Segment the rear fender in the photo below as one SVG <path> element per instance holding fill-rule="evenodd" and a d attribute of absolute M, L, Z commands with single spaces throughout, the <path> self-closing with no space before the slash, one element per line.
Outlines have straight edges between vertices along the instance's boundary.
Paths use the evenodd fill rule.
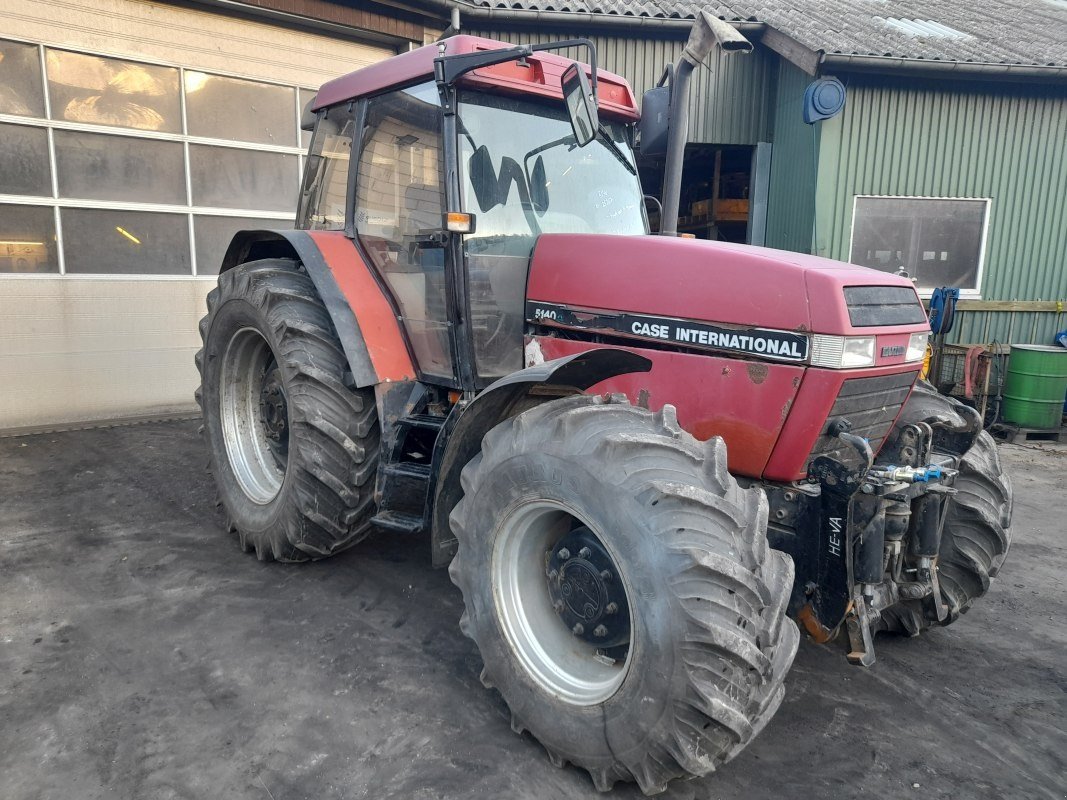
<path fill-rule="evenodd" d="M 414 365 L 391 302 L 351 240 L 339 232 L 292 230 L 250 230 L 237 233 L 229 245 L 220 273 L 246 262 L 268 258 L 291 258 L 300 262 L 315 286 L 328 312 L 348 361 L 355 387 L 362 388 L 386 382 L 415 379 Z"/>
<path fill-rule="evenodd" d="M 600 348 L 545 362 L 513 373 L 492 384 L 467 403 L 456 404 L 437 440 L 433 461 L 435 480 L 428 493 L 430 503 L 426 517 L 432 524 L 432 557 L 435 568 L 447 565 L 455 554 L 457 543 L 450 529 L 449 514 L 462 497 L 460 478 L 461 470 L 480 450 L 484 435 L 502 421 L 538 405 L 561 397 L 579 393 L 602 381 L 620 374 L 649 371 L 653 363 L 645 357 L 624 350 Z"/>

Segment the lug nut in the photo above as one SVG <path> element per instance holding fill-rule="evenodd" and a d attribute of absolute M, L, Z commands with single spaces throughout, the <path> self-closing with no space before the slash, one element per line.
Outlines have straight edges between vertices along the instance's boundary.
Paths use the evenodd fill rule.
<path fill-rule="evenodd" d="M 565 603 L 561 600 L 556 600 L 553 604 L 554 611 L 558 614 L 560 614 L 565 610 Z"/>
<path fill-rule="evenodd" d="M 566 548 L 561 548 L 556 555 L 559 560 L 565 561 L 571 558 L 571 552 Z"/>
<path fill-rule="evenodd" d="M 584 632 L 584 626 L 580 623 L 576 623 L 572 629 L 572 633 L 577 636 L 581 636 Z"/>
<path fill-rule="evenodd" d="M 551 580 L 557 580 L 559 572 L 555 569 L 551 569 L 547 574 L 547 577 Z"/>
<path fill-rule="evenodd" d="M 594 636 L 598 638 L 604 638 L 608 632 L 607 628 L 603 625 L 598 625 L 593 632 Z"/>
<path fill-rule="evenodd" d="M 605 582 L 609 582 L 613 580 L 613 574 L 608 570 L 606 569 L 602 571 L 601 570 L 600 575 L 601 579 L 605 581 Z"/>
<path fill-rule="evenodd" d="M 615 602 L 610 602 L 605 609 L 605 613 L 609 615 L 617 613 L 618 609 L 618 604 Z"/>
<path fill-rule="evenodd" d="M 590 548 L 586 547 L 582 547 L 579 552 L 579 556 L 584 559 L 588 559 L 592 554 Z"/>

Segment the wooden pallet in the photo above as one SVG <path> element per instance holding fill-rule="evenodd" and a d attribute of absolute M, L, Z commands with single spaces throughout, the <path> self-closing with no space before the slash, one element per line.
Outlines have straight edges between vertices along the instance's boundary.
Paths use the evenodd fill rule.
<path fill-rule="evenodd" d="M 1039 429 L 1029 428 L 1003 423 L 998 423 L 992 427 L 991 432 L 998 438 L 1012 444 L 1024 444 L 1032 442 L 1067 442 L 1067 429 L 1060 427 L 1048 429 Z"/>

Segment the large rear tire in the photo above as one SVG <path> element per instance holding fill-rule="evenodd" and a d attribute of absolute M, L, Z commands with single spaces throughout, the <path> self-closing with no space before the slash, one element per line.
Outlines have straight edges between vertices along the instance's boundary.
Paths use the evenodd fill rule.
<path fill-rule="evenodd" d="M 217 287 L 208 294 L 208 312 L 199 325 L 204 347 L 195 356 L 202 383 L 196 394 L 204 416 L 203 432 L 209 451 L 209 469 L 214 475 L 228 530 L 236 532 L 243 550 L 254 550 L 261 560 L 302 561 L 326 557 L 354 544 L 369 532 L 380 434 L 372 391 L 354 389 L 347 362 L 328 314 L 311 281 L 295 261 L 274 259 L 243 264 L 220 275 Z"/>
<path fill-rule="evenodd" d="M 554 764 L 569 762 L 588 770 L 597 789 L 607 791 L 618 780 L 636 780 L 646 795 L 662 791 L 670 779 L 704 775 L 737 754 L 766 724 L 783 699 L 783 680 L 796 652 L 799 632 L 784 613 L 794 579 L 791 558 L 767 547 L 767 501 L 761 489 L 741 489 L 726 468 L 725 444 L 718 438 L 701 444 L 680 428 L 670 406 L 655 414 L 617 399 L 579 396 L 548 402 L 503 422 L 485 436 L 482 452 L 462 470 L 463 498 L 449 518 L 459 546 L 449 574 L 465 596 L 461 630 L 476 642 L 484 662 L 482 682 L 497 689 L 510 707 L 515 731 L 529 730 L 546 748 Z"/>
<path fill-rule="evenodd" d="M 937 563 L 941 598 L 948 611 L 947 617 L 939 622 L 931 599 L 902 601 L 883 612 L 882 621 L 885 630 L 916 636 L 931 627 L 949 625 L 970 609 L 975 600 L 986 594 L 1004 562 L 1011 544 L 1011 525 L 1013 505 L 1013 489 L 1009 478 L 1002 469 L 995 441 L 987 432 L 980 430 L 961 459 L 955 486 L 957 493 L 949 497 Z M 920 383 L 902 412 L 898 427 L 908 423 L 955 419 L 962 428 L 965 420 L 956 413 L 957 402 L 939 394 L 928 384 Z"/>

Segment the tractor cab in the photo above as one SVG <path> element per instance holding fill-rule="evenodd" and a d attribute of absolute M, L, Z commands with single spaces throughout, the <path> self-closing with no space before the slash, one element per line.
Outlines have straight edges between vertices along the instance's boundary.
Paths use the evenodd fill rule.
<path fill-rule="evenodd" d="M 542 233 L 648 234 L 648 225 L 632 147 L 636 104 L 624 80 L 603 71 L 596 76 L 602 107 L 589 109 L 590 84 L 572 61 L 543 51 L 520 55 L 477 37 L 461 36 L 398 57 L 389 76 L 401 77 L 400 84 L 364 97 L 349 95 L 362 89 L 348 77 L 323 87 L 310 109 L 313 132 L 298 215 L 298 228 L 344 232 L 353 239 L 387 285 L 405 329 L 419 373 L 425 380 L 455 388 L 477 389 L 522 367 L 525 292 L 531 254 Z M 469 59 L 498 62 L 446 77 L 434 74 L 435 65 L 471 67 Z M 574 102 L 564 97 L 564 74 L 571 66 Z"/>

